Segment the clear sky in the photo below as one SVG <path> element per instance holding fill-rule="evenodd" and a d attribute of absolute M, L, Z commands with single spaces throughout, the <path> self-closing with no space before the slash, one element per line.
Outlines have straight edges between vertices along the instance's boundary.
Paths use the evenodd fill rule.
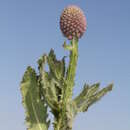
<path fill-rule="evenodd" d="M 101 87 L 105 87 L 108 83 L 114 82 L 114 90 L 106 96 L 99 102 L 91 107 L 88 112 L 79 114 L 75 120 L 73 127 L 74 130 L 130 130 L 130 0 L 0 0 L 0 130 L 25 130 L 26 126 L 24 124 L 24 110 L 21 101 L 21 94 L 19 89 L 19 85 L 23 74 L 27 66 L 30 65 L 35 68 L 37 67 L 37 59 L 44 53 L 48 53 L 51 48 L 54 48 L 58 58 L 69 54 L 61 47 L 65 39 L 62 35 L 59 28 L 59 18 L 63 8 L 70 4 L 74 4 L 80 6 L 83 10 L 87 18 L 88 26 L 87 30 L 83 37 L 79 42 L 79 57 L 77 71 L 75 80 L 76 84 L 74 91 L 74 95 L 77 95 L 82 89 L 84 83 L 86 82 L 91 84 L 97 82 L 101 82 Z"/>

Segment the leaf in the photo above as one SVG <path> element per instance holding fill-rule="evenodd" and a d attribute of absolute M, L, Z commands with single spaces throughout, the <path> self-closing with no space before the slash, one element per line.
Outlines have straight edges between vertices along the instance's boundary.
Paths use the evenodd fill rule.
<path fill-rule="evenodd" d="M 64 76 L 65 74 L 65 57 L 62 58 L 62 60 L 57 60 L 56 58 L 56 54 L 55 56 L 54 51 L 52 48 L 47 58 L 47 61 L 49 66 L 50 72 L 56 79 L 60 81 L 60 79 L 61 81 Z"/>
<path fill-rule="evenodd" d="M 84 101 L 85 103 L 88 98 L 89 100 L 89 97 L 95 94 L 99 88 L 99 85 L 101 84 L 97 83 L 95 84 L 94 84 L 91 86 L 90 86 L 87 84 L 85 84 L 83 89 L 79 95 L 74 99 L 74 101 L 77 105 L 78 109 L 79 108 L 84 104 Z"/>
<path fill-rule="evenodd" d="M 49 121 L 47 121 L 48 114 L 47 113 L 47 106 L 45 106 L 44 101 L 43 103 L 40 99 L 39 92 L 39 88 L 37 80 L 37 77 L 35 71 L 30 67 L 28 67 L 23 77 L 23 79 L 21 83 L 22 102 L 24 107 L 26 111 L 26 122 L 28 129 L 29 130 L 48 130 L 49 125 Z"/>
<path fill-rule="evenodd" d="M 87 99 L 88 98 L 93 95 L 98 91 L 100 84 L 101 83 L 95 83 L 97 84 L 93 84 L 93 85 L 89 87 L 87 95 Z"/>
<path fill-rule="evenodd" d="M 87 98 L 85 98 L 87 94 L 89 89 L 89 85 L 87 84 L 85 84 L 83 89 L 79 95 L 74 99 L 75 104 L 76 102 L 77 107 L 80 107 L 80 104 L 84 102 L 86 99 Z"/>
<path fill-rule="evenodd" d="M 89 98 L 88 103 L 88 107 L 100 100 L 100 99 L 110 91 L 112 90 L 113 84 L 109 84 L 108 86 L 104 88 L 97 92 Z"/>
<path fill-rule="evenodd" d="M 39 78 L 40 85 L 41 91 L 41 96 L 42 94 L 44 98 L 49 107 L 53 110 L 57 110 L 58 108 L 58 98 L 56 88 L 55 86 L 57 83 L 54 78 L 50 73 L 45 71 L 44 68 L 47 61 L 47 57 L 48 56 L 44 55 L 38 60 L 38 67 L 40 75 Z"/>
<path fill-rule="evenodd" d="M 99 85 L 101 84 L 97 83 L 91 86 L 85 84 L 84 86 L 84 90 L 83 88 L 82 92 L 72 101 L 76 104 L 77 108 L 77 112 L 83 112 L 87 111 L 89 107 L 98 101 L 105 95 L 110 91 L 112 90 L 113 84 L 108 85 L 107 87 L 100 90 L 99 89 Z"/>

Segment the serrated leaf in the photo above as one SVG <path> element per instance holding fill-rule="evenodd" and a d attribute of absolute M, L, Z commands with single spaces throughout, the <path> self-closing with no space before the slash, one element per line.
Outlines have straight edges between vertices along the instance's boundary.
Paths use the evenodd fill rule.
<path fill-rule="evenodd" d="M 65 73 L 65 57 L 62 58 L 62 60 L 57 60 L 56 58 L 56 54 L 55 56 L 54 51 L 52 48 L 47 58 L 47 62 L 49 66 L 50 72 L 57 80 L 60 80 L 64 77 Z"/>
<path fill-rule="evenodd" d="M 50 73 L 45 71 L 44 68 L 47 61 L 47 57 L 48 56 L 44 55 L 38 60 L 38 66 L 40 75 L 39 79 L 40 77 L 39 81 L 41 85 L 41 87 L 40 85 L 42 91 L 41 92 L 41 93 L 45 99 L 45 100 L 49 107 L 53 110 L 57 110 L 58 108 L 58 98 L 56 93 L 57 93 L 55 85 L 57 84 L 57 83 L 54 78 Z"/>
<path fill-rule="evenodd" d="M 74 99 L 75 104 L 76 102 L 77 107 L 80 107 L 80 103 L 81 104 L 86 100 L 85 96 L 86 97 L 89 89 L 89 85 L 87 84 L 85 84 L 83 89 L 79 95 Z"/>
<path fill-rule="evenodd" d="M 91 86 L 87 85 L 85 85 L 84 88 L 80 94 L 73 100 L 77 107 L 77 111 L 79 112 L 83 112 L 87 111 L 88 108 L 92 105 L 98 101 L 105 95 L 110 91 L 112 90 L 112 86 L 114 85 L 111 84 L 107 86 L 107 87 L 100 90 L 99 89 L 99 85 L 101 84 L 97 83 Z"/>
<path fill-rule="evenodd" d="M 93 95 L 98 91 L 100 83 L 95 83 L 97 84 L 94 84 L 90 87 L 89 87 L 87 95 L 87 99 L 88 98 Z"/>
<path fill-rule="evenodd" d="M 111 84 L 106 87 L 98 91 L 94 94 L 89 97 L 86 101 L 86 102 L 82 108 L 83 113 L 84 112 L 87 111 L 90 106 L 94 104 L 98 101 L 110 91 L 112 90 L 113 84 Z"/>
<path fill-rule="evenodd" d="M 113 84 L 111 84 L 106 87 L 97 92 L 93 95 L 92 95 L 88 101 L 88 107 L 100 100 L 100 99 L 110 91 L 112 90 Z"/>
<path fill-rule="evenodd" d="M 99 85 L 101 84 L 97 83 L 95 84 L 94 84 L 91 86 L 90 86 L 87 84 L 85 84 L 83 89 L 79 95 L 74 99 L 74 101 L 77 105 L 78 109 L 79 108 L 83 105 L 81 104 L 84 104 L 84 101 L 85 103 L 88 98 L 89 100 L 89 96 L 90 97 L 96 93 L 99 88 Z"/>
<path fill-rule="evenodd" d="M 48 130 L 49 124 L 49 122 L 47 122 L 47 116 L 48 118 L 47 110 L 47 106 L 45 106 L 45 104 L 40 100 L 39 91 L 39 87 L 37 81 L 37 77 L 35 71 L 30 67 L 28 67 L 23 77 L 23 79 L 21 83 L 22 102 L 24 107 L 26 111 L 26 122 L 28 129 L 29 130 Z"/>

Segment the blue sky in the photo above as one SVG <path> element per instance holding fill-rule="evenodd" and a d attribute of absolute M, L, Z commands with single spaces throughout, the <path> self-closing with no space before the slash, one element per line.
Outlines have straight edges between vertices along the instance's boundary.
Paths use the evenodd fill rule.
<path fill-rule="evenodd" d="M 19 85 L 23 74 L 27 66 L 30 65 L 36 68 L 37 66 L 37 59 L 44 53 L 48 53 L 51 48 L 54 48 L 58 58 L 69 54 L 61 47 L 65 39 L 62 35 L 59 28 L 59 18 L 63 8 L 70 4 L 74 4 L 80 6 L 83 10 L 86 16 L 88 25 L 87 31 L 79 42 L 79 57 L 75 81 L 76 83 L 74 91 L 74 95 L 77 95 L 82 89 L 84 83 L 86 82 L 91 84 L 97 82 L 101 82 L 101 88 L 112 82 L 114 83 L 114 90 L 106 96 L 99 102 L 91 107 L 88 112 L 79 114 L 75 120 L 73 127 L 74 130 L 113 130 L 130 130 L 130 13 L 130 0 L 72 0 L 10 0 L 0 0 L 0 85 L 0 130 L 24 130 L 27 128 L 24 124 L 24 110 L 21 101 L 21 94 L 19 89 Z"/>

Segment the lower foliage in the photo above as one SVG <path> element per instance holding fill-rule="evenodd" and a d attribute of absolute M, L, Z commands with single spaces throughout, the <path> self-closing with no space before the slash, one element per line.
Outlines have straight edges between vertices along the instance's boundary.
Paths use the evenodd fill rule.
<path fill-rule="evenodd" d="M 57 60 L 53 49 L 51 49 L 50 53 L 47 55 L 43 55 L 38 61 L 38 67 L 39 73 L 36 73 L 34 69 L 29 66 L 26 71 L 23 77 L 21 84 L 22 102 L 26 112 L 25 111 L 27 128 L 29 130 L 47 130 L 49 129 L 50 121 L 48 118 L 48 113 L 47 111 L 49 107 L 54 117 L 53 126 L 54 126 L 54 130 L 72 130 L 72 124 L 76 115 L 80 112 L 86 112 L 90 106 L 97 102 L 98 101 L 105 95 L 110 91 L 112 90 L 112 84 L 110 84 L 106 87 L 102 89 L 99 89 L 100 84 L 96 83 L 92 85 L 85 84 L 83 89 L 78 96 L 73 99 L 72 99 L 74 83 L 75 74 L 76 70 L 78 55 L 78 40 L 73 38 L 68 46 L 65 42 L 63 46 L 63 47 L 70 52 L 69 60 L 69 64 L 66 68 L 65 62 L 65 58 L 64 56 L 61 60 Z M 49 68 L 49 72 L 45 70 L 45 65 L 47 64 Z"/>

